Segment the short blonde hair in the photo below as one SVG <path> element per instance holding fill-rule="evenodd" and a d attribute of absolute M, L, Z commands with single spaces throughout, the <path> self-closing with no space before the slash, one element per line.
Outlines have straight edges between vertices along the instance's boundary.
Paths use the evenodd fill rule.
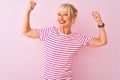
<path fill-rule="evenodd" d="M 69 16 L 70 15 L 73 19 L 76 19 L 78 12 L 78 11 L 73 5 L 68 3 L 63 3 L 65 4 L 60 5 L 60 7 L 59 7 L 57 12 L 59 13 L 63 11 L 63 12 L 67 12 Z"/>

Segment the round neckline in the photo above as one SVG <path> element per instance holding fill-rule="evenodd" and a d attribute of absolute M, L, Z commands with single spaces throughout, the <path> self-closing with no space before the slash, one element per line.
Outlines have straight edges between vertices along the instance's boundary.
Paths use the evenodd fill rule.
<path fill-rule="evenodd" d="M 68 35 L 61 32 L 60 29 L 61 28 L 57 28 L 59 34 L 62 35 L 66 36 L 70 36 L 74 33 L 72 32 L 69 34 Z"/>

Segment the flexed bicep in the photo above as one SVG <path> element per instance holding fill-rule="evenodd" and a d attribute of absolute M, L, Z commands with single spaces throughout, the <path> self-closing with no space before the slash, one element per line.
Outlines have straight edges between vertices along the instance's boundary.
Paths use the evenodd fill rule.
<path fill-rule="evenodd" d="M 38 33 L 37 33 L 36 29 L 31 29 L 30 31 L 25 34 L 25 36 L 33 39 L 38 39 L 39 37 Z"/>
<path fill-rule="evenodd" d="M 33 0 L 30 0 L 28 5 L 27 9 L 23 23 L 22 32 L 23 35 L 30 38 L 35 38 L 33 39 L 39 38 L 37 33 L 35 29 L 31 29 L 30 20 L 30 14 L 31 12 L 34 8 L 36 4 Z"/>

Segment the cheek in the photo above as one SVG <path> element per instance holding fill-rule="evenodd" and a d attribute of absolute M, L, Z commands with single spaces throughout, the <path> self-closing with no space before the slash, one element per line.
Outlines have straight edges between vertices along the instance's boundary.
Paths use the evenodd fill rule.
<path fill-rule="evenodd" d="M 70 23 L 72 22 L 72 18 L 70 17 L 69 16 L 66 20 Z"/>
<path fill-rule="evenodd" d="M 57 21 L 61 20 L 59 19 L 61 18 L 57 17 Z"/>

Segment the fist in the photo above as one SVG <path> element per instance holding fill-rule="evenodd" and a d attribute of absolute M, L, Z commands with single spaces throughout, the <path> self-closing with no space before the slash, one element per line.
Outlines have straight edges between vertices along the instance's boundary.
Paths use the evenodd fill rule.
<path fill-rule="evenodd" d="M 32 0 L 30 0 L 28 6 L 27 11 L 32 11 L 34 8 L 36 4 L 37 3 Z"/>
<path fill-rule="evenodd" d="M 95 20 L 95 22 L 96 20 L 98 24 L 102 24 L 102 20 L 99 12 L 98 11 L 94 11 L 93 13 L 92 11 L 92 15 Z"/>

